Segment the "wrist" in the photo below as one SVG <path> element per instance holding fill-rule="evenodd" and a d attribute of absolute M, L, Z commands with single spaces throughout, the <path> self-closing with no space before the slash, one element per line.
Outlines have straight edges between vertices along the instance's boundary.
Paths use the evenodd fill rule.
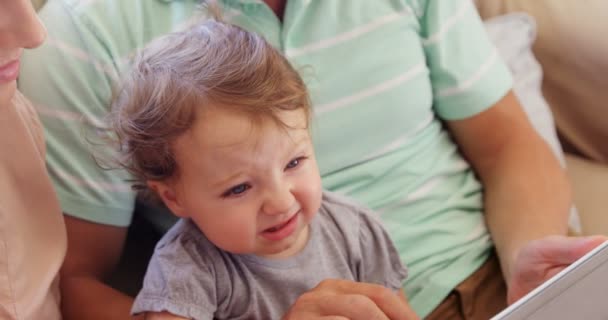
<path fill-rule="evenodd" d="M 510 248 L 505 248 L 501 250 L 498 248 L 496 249 L 498 255 L 503 276 L 508 288 L 514 270 L 517 259 L 521 250 L 521 246 Z"/>

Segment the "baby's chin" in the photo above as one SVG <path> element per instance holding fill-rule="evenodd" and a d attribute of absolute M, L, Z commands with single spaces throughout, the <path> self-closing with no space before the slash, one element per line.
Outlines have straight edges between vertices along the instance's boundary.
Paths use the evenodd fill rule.
<path fill-rule="evenodd" d="M 307 225 L 298 231 L 296 237 L 290 237 L 289 241 L 280 242 L 275 245 L 271 246 L 265 246 L 256 251 L 255 255 L 270 259 L 282 259 L 291 257 L 296 255 L 302 251 L 305 248 L 308 241 L 308 235 L 309 229 Z"/>
<path fill-rule="evenodd" d="M 252 254 L 260 257 L 270 259 L 282 259 L 287 258 L 294 255 L 294 254 L 290 252 L 290 246 L 286 246 L 282 248 L 272 249 L 258 250 Z"/>

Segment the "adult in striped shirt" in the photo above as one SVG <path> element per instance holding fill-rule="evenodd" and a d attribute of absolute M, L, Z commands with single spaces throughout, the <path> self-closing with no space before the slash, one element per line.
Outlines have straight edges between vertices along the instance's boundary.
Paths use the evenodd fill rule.
<path fill-rule="evenodd" d="M 403 286 L 413 309 L 422 317 L 445 317 L 444 310 L 483 310 L 474 317 L 485 318 L 506 305 L 506 294 L 511 302 L 540 283 L 549 270 L 566 265 L 576 257 L 566 254 L 573 245 L 583 252 L 596 242 L 560 237 L 566 234 L 570 195 L 565 176 L 549 149 L 532 128 L 513 94 L 510 74 L 486 36 L 471 0 L 288 0 L 220 0 L 227 21 L 262 35 L 285 55 L 300 72 L 310 90 L 315 117 L 312 131 L 324 188 L 345 194 L 378 211 L 411 275 Z M 183 28 L 202 16 L 198 0 L 50 0 L 40 13 L 50 32 L 47 45 L 25 57 L 26 65 L 20 83 L 21 89 L 36 103 L 48 135 L 48 163 L 66 218 L 70 248 L 61 274 L 66 319 L 126 319 L 132 299 L 109 288 L 100 281 L 113 269 L 120 255 L 136 199 L 125 172 L 101 170 L 90 156 L 87 135 L 99 125 L 108 111 L 111 92 L 130 55 L 156 37 Z M 347 299 L 353 294 L 374 297 L 374 293 L 357 291 L 358 283 L 341 284 L 313 291 L 295 303 L 291 319 L 309 306 L 326 316 L 336 312 L 328 301 Z M 552 259 L 540 265 L 536 259 L 553 248 Z M 365 303 L 352 308 L 382 308 L 382 303 Z M 522 275 L 536 274 L 529 283 L 522 281 Z M 488 300 L 472 299 L 472 295 L 485 296 Z M 325 309 L 305 299 L 318 300 Z"/>

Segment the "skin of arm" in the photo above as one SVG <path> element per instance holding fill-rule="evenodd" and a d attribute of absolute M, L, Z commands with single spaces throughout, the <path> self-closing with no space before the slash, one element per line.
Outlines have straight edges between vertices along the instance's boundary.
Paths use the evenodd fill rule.
<path fill-rule="evenodd" d="M 521 248 L 533 240 L 543 238 L 550 235 L 566 235 L 568 215 L 571 204 L 571 192 L 565 173 L 547 145 L 532 127 L 513 92 L 509 93 L 489 109 L 468 119 L 448 122 L 448 126 L 461 150 L 479 177 L 484 187 L 484 201 L 486 221 L 498 253 L 505 278 L 508 285 L 513 274 L 515 263 Z"/>
<path fill-rule="evenodd" d="M 62 312 L 65 320 L 78 319 L 88 319 L 93 320 L 100 319 L 143 319 L 143 315 L 136 317 L 130 317 L 130 309 L 134 299 L 104 284 L 103 280 L 115 267 L 121 255 L 127 232 L 127 228 L 109 226 L 88 222 L 65 215 L 65 220 L 68 239 L 68 248 L 65 260 L 61 268 L 61 276 Z"/>

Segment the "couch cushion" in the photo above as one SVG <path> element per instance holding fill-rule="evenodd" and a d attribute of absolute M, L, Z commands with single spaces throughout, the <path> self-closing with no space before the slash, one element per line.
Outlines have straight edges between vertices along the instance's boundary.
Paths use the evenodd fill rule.
<path fill-rule="evenodd" d="M 567 155 L 566 159 L 568 167 L 568 174 L 572 184 L 574 193 L 574 200 L 580 213 L 582 229 L 582 233 L 586 235 L 599 234 L 608 235 L 608 200 L 606 196 L 606 190 L 608 190 L 608 167 L 600 164 L 571 155 Z"/>
<path fill-rule="evenodd" d="M 543 66 L 545 76 L 543 91 L 552 108 L 563 144 L 567 151 L 578 153 L 590 159 L 608 163 L 608 117 L 604 116 L 608 110 L 608 55 L 608 44 L 605 33 L 608 28 L 608 20 L 605 15 L 608 10 L 608 1 L 603 0 L 571 1 L 547 0 L 477 0 L 477 6 L 482 17 L 487 18 L 510 12 L 521 11 L 529 13 L 536 19 L 538 26 L 538 39 L 534 46 L 534 51 Z"/>

